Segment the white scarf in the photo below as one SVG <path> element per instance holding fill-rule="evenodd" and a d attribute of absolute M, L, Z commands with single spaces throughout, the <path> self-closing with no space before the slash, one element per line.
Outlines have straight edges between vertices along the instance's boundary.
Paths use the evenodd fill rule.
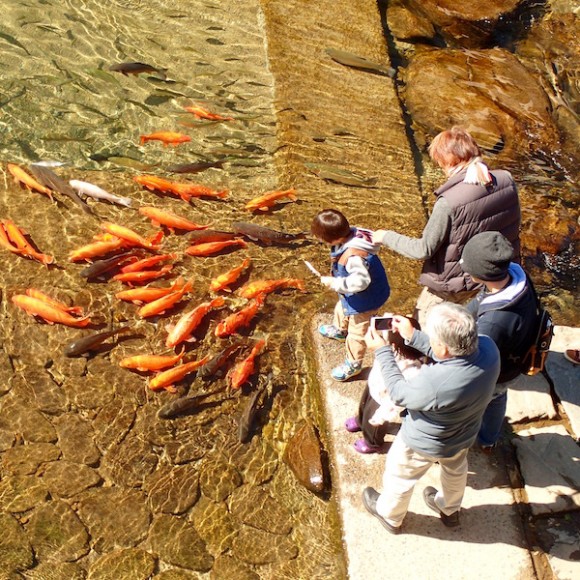
<path fill-rule="evenodd" d="M 463 182 L 470 184 L 477 184 L 485 186 L 492 182 L 492 178 L 487 165 L 483 162 L 481 156 L 473 157 L 468 163 L 462 163 L 454 167 L 449 171 L 448 176 L 450 177 L 466 169 L 466 174 Z"/>

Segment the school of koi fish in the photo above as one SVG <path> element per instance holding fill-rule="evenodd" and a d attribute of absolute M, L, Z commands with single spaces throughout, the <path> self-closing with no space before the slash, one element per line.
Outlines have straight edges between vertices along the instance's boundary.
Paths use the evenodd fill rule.
<path fill-rule="evenodd" d="M 252 328 L 270 293 L 290 288 L 306 293 L 304 280 L 295 278 L 251 280 L 236 290 L 236 286 L 252 265 L 250 257 L 245 257 L 240 264 L 216 276 L 209 284 L 208 299 L 199 304 L 184 306 L 193 288 L 193 279 L 186 280 L 182 272 L 169 281 L 176 271 L 176 263 L 186 256 L 197 257 L 213 256 L 249 247 L 245 239 L 262 242 L 266 246 L 276 243 L 287 244 L 306 237 L 304 233 L 293 234 L 276 231 L 253 223 L 235 222 L 232 232 L 211 230 L 211 224 L 197 224 L 178 214 L 145 204 L 137 211 L 157 229 L 145 236 L 122 224 L 109 221 L 101 222 L 90 243 L 71 249 L 68 258 L 71 263 L 86 262 L 87 266 L 79 274 L 88 280 L 122 284 L 127 288 L 114 292 L 115 299 L 137 305 L 135 319 L 158 321 L 160 317 L 171 316 L 179 305 L 180 315 L 168 325 L 165 346 L 174 352 L 142 354 L 127 357 L 118 362 L 121 368 L 148 374 L 148 389 L 178 393 L 177 384 L 193 373 L 206 377 L 221 367 L 226 370 L 226 385 L 233 390 L 251 382 L 257 370 L 257 360 L 267 349 L 267 340 L 261 336 L 253 337 L 250 329 L 249 341 L 236 343 L 197 360 L 189 359 L 187 345 L 200 339 L 196 334 L 202 323 L 215 311 L 230 309 L 214 326 L 214 338 L 221 339 L 240 333 L 241 329 Z M 125 207 L 131 207 L 131 199 L 116 196 L 91 183 L 72 180 L 67 184 L 45 166 L 22 167 L 9 162 L 6 167 L 17 183 L 30 192 L 40 193 L 53 201 L 56 193 L 69 196 L 88 213 L 93 213 L 81 197 L 91 197 Z M 10 296 L 14 305 L 41 322 L 85 329 L 91 328 L 93 313 L 85 313 L 82 307 L 68 305 L 38 289 L 28 287 L 24 293 Z M 188 203 L 196 196 L 222 201 L 230 192 L 226 190 L 217 191 L 200 184 L 172 181 L 153 175 L 138 175 L 133 178 L 136 183 L 157 195 L 169 195 Z M 29 235 L 11 220 L 0 218 L 0 247 L 14 254 L 38 262 L 47 267 L 56 266 L 54 257 L 41 252 Z M 67 344 L 64 349 L 65 356 L 91 356 L 107 339 L 133 331 L 129 325 L 90 334 Z M 297 200 L 295 189 L 266 192 L 244 204 L 248 212 L 268 212 L 281 199 Z M 177 146 L 192 140 L 189 136 L 167 130 L 140 136 L 141 146 L 150 141 L 161 141 L 164 146 Z M 188 246 L 181 252 L 163 253 L 164 236 L 192 231 Z M 197 105 L 184 107 L 197 118 L 214 121 L 230 121 L 234 119 L 213 113 Z M 242 303 L 241 307 L 229 305 L 226 297 L 236 297 L 232 304 Z"/>

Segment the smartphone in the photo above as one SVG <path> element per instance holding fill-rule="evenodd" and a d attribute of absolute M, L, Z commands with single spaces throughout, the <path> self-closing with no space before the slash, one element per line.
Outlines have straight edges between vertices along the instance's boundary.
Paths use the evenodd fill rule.
<path fill-rule="evenodd" d="M 378 331 L 387 331 L 392 329 L 392 317 L 373 317 L 372 322 L 374 329 Z"/>

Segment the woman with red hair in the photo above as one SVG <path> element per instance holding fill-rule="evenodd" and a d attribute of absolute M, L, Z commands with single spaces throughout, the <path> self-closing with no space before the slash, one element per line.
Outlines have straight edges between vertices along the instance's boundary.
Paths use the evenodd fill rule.
<path fill-rule="evenodd" d="M 389 230 L 374 231 L 373 242 L 382 244 L 403 256 L 424 261 L 419 281 L 424 287 L 417 301 L 415 316 L 421 325 L 425 323 L 425 314 L 430 307 L 442 301 L 463 303 L 475 295 L 479 287 L 460 267 L 459 262 L 463 248 L 470 238 L 483 231 L 500 231 L 514 246 L 515 260 L 519 261 L 520 250 L 519 233 L 521 218 L 517 187 L 510 173 L 504 170 L 489 170 L 482 160 L 482 152 L 475 140 L 466 130 L 460 127 L 453 127 L 438 134 L 429 146 L 429 155 L 445 173 L 447 181 L 435 191 L 436 200 L 431 214 L 420 238 L 414 238 Z"/>

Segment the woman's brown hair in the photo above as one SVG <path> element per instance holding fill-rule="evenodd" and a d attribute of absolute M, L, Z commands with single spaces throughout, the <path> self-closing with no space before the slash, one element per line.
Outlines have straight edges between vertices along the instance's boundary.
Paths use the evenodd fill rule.
<path fill-rule="evenodd" d="M 442 132 L 437 135 L 430 144 L 428 149 L 430 157 L 441 167 L 445 168 L 454 167 L 460 164 L 469 162 L 471 159 L 483 155 L 474 138 L 465 129 L 455 126 L 450 129 Z"/>

